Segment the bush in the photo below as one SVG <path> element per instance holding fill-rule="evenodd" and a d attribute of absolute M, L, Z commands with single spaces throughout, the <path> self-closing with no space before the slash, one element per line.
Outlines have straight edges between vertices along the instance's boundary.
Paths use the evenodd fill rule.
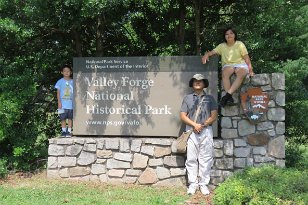
<path fill-rule="evenodd" d="M 308 204 L 308 171 L 306 170 L 301 171 L 294 169 L 284 169 L 268 165 L 258 168 L 249 168 L 241 172 L 236 173 L 219 186 L 215 191 L 213 201 L 215 205 L 236 204 L 247 204 L 251 205 L 272 204 L 280 205 L 281 204 Z"/>
<path fill-rule="evenodd" d="M 4 159 L 0 159 L 0 179 L 3 178 L 5 178 L 6 177 L 8 173 L 7 167 L 6 163 L 7 165 L 7 161 Z"/>
<path fill-rule="evenodd" d="M 303 143 L 295 141 L 294 138 L 290 138 L 292 139 L 287 140 L 286 147 L 286 166 L 302 170 L 308 170 L 308 146 Z"/>

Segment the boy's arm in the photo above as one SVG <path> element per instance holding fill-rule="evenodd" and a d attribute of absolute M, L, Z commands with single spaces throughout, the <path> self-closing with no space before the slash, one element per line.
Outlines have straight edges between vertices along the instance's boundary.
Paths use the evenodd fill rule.
<path fill-rule="evenodd" d="M 203 129 L 203 125 L 197 123 L 192 120 L 188 117 L 186 112 L 180 112 L 180 118 L 184 123 L 193 127 L 193 131 L 198 133 Z"/>
<path fill-rule="evenodd" d="M 212 124 L 217 118 L 218 114 L 217 110 L 213 110 L 211 111 L 211 115 L 206 121 L 205 119 L 204 126 L 208 126 Z"/>
<path fill-rule="evenodd" d="M 62 106 L 60 98 L 60 91 L 61 90 L 57 89 L 57 97 L 58 105 L 58 109 L 62 109 Z"/>

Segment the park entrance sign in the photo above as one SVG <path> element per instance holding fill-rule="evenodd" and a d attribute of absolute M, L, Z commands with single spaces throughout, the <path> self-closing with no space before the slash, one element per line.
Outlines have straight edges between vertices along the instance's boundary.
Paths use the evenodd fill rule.
<path fill-rule="evenodd" d="M 250 121 L 250 122 L 255 123 L 259 122 L 262 118 L 263 115 L 265 115 L 268 109 L 268 105 L 270 98 L 269 94 L 265 92 L 263 92 L 261 88 L 257 87 L 258 88 L 251 88 L 246 91 L 241 93 L 241 104 L 245 114 Z"/>
<path fill-rule="evenodd" d="M 200 56 L 171 56 L 167 57 L 117 57 L 95 58 L 74 58 L 74 135 L 141 136 L 178 136 L 181 131 L 182 124 L 179 118 L 180 109 L 183 97 L 192 91 L 187 84 L 195 73 L 200 73 L 206 76 L 209 80 L 210 84 L 206 91 L 217 99 L 217 76 L 218 58 L 212 58 L 210 62 L 205 65 L 202 65 Z M 213 132 L 217 133 L 215 127 Z"/>

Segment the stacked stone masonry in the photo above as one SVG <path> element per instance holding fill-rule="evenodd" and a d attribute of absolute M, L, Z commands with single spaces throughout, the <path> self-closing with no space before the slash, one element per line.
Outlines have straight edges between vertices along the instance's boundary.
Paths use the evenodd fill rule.
<path fill-rule="evenodd" d="M 49 140 L 47 177 L 52 178 L 61 178 L 112 183 L 110 184 L 118 183 L 167 186 L 186 186 L 185 155 L 176 153 L 175 142 L 175 138 L 149 137 L 145 138 L 137 137 L 80 137 L 76 136 L 71 138 L 54 138 Z M 221 128 L 219 137 L 214 139 L 214 159 L 211 174 L 211 188 L 222 182 L 235 171 L 240 170 L 252 166 L 256 167 L 266 163 L 274 164 L 283 167 L 285 166 L 285 122 L 285 112 L 283 107 L 285 104 L 285 86 L 284 75 L 280 73 L 275 73 L 271 74 L 259 74 L 248 80 L 242 85 L 241 90 L 243 92 L 252 87 L 261 87 L 263 91 L 270 94 L 270 99 L 268 111 L 258 123 L 252 124 L 243 113 L 240 103 L 234 106 L 225 107 L 221 109 L 220 126 Z M 240 92 L 232 94 L 236 102 L 240 101 Z"/>

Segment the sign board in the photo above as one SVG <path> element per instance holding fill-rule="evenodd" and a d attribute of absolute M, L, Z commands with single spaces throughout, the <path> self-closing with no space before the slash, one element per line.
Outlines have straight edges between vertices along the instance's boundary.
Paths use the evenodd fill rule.
<path fill-rule="evenodd" d="M 74 78 L 74 135 L 101 135 L 148 136 L 178 136 L 181 131 L 182 123 L 179 118 L 180 107 L 184 96 L 193 91 L 189 87 L 188 82 L 195 73 L 201 73 L 208 78 L 210 85 L 206 90 L 207 93 L 212 94 L 217 100 L 217 76 L 218 58 L 211 58 L 211 61 L 205 65 L 202 64 L 200 56 L 170 56 L 168 57 L 117 57 L 95 58 L 74 58 L 73 74 Z M 215 124 L 215 135 L 217 135 L 216 126 Z"/>
<path fill-rule="evenodd" d="M 249 120 L 253 123 L 255 123 L 259 122 L 263 115 L 267 112 L 268 108 L 269 98 L 269 94 L 265 92 L 263 92 L 261 88 L 251 88 L 246 91 L 247 92 L 241 93 L 241 104 L 245 114 Z"/>

